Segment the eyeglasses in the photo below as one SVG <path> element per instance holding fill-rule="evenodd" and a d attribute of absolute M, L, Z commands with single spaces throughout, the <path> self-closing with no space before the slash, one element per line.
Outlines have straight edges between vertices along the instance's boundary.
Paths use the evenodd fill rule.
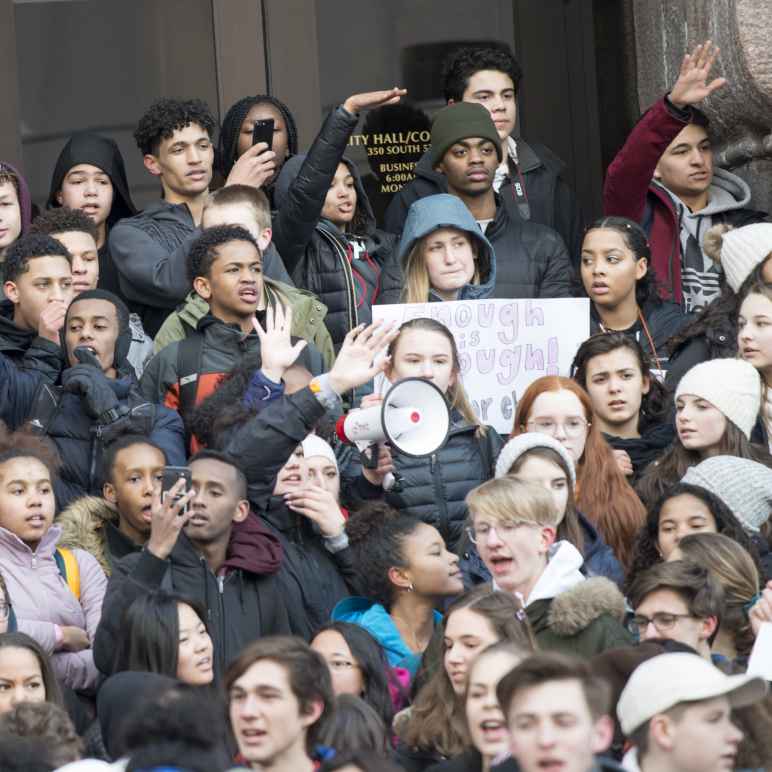
<path fill-rule="evenodd" d="M 549 435 L 553 437 L 557 434 L 558 428 L 562 427 L 567 437 L 572 438 L 576 438 L 582 435 L 587 429 L 589 425 L 587 421 L 580 417 L 572 417 L 561 423 L 555 421 L 551 419 L 539 419 L 528 421 L 526 425 L 529 430 Z"/>
<path fill-rule="evenodd" d="M 507 520 L 509 521 L 502 521 L 494 526 L 489 524 L 482 524 L 477 527 L 468 527 L 466 531 L 472 543 L 476 544 L 487 539 L 490 533 L 494 532 L 502 539 L 513 534 L 517 530 L 522 527 L 540 527 L 538 524 L 524 521 Z"/>
<path fill-rule="evenodd" d="M 327 663 L 331 670 L 339 672 L 345 672 L 360 667 L 358 663 L 347 660 L 337 659 L 339 660 L 328 660 Z"/>
<path fill-rule="evenodd" d="M 9 616 L 11 607 L 11 603 L 0 602 L 0 620 L 7 620 Z"/>
<path fill-rule="evenodd" d="M 656 629 L 660 632 L 665 632 L 671 630 L 680 618 L 693 618 L 692 614 L 675 614 L 663 612 L 657 612 L 651 618 L 641 615 L 636 615 L 631 618 L 627 624 L 628 630 L 634 635 L 639 636 L 645 632 L 649 625 L 653 623 Z"/>

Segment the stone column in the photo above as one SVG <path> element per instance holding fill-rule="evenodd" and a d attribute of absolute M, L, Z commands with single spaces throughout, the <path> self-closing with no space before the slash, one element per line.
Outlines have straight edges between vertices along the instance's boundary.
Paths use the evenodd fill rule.
<path fill-rule="evenodd" d="M 683 54 L 704 40 L 711 39 L 722 49 L 713 73 L 727 78 L 728 84 L 709 98 L 701 107 L 710 118 L 717 152 L 716 162 L 744 179 L 752 187 L 754 208 L 772 212 L 772 0 L 632 0 L 636 45 L 638 102 L 642 111 L 668 90 L 676 80 Z"/>

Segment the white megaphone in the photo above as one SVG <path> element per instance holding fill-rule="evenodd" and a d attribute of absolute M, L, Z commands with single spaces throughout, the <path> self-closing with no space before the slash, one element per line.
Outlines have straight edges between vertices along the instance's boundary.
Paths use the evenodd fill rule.
<path fill-rule="evenodd" d="M 338 436 L 343 442 L 359 445 L 370 445 L 385 441 L 398 452 L 413 457 L 430 456 L 446 443 L 450 427 L 450 413 L 445 396 L 437 386 L 423 378 L 411 377 L 399 381 L 390 388 L 380 405 L 356 410 L 339 419 L 336 427 Z"/>

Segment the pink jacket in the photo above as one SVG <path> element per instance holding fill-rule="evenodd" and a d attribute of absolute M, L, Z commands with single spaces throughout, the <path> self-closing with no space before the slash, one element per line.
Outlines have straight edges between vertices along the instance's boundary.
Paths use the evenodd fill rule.
<path fill-rule="evenodd" d="M 26 633 L 38 641 L 47 653 L 52 654 L 52 663 L 56 675 L 62 683 L 74 689 L 88 689 L 96 684 L 98 674 L 90 648 L 76 653 L 54 651 L 56 639 L 54 625 L 75 626 L 86 630 L 92 640 L 99 622 L 107 580 L 97 561 L 91 554 L 79 549 L 72 550 L 77 560 L 80 571 L 80 601 L 73 595 L 61 575 L 54 559 L 54 553 L 61 534 L 59 525 L 52 525 L 34 552 L 12 532 L 0 527 L 0 569 L 7 584 L 19 631 Z"/>

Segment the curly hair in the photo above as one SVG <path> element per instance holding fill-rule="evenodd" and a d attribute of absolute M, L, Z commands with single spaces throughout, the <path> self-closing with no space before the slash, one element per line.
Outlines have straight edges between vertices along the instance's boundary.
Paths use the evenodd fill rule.
<path fill-rule="evenodd" d="M 645 523 L 637 535 L 633 548 L 631 562 L 626 582 L 628 587 L 631 581 L 638 575 L 663 559 L 658 546 L 659 522 L 662 509 L 666 503 L 677 496 L 690 495 L 701 501 L 708 509 L 715 520 L 717 532 L 730 538 L 746 550 L 751 556 L 759 572 L 763 575 L 758 552 L 750 537 L 728 507 L 713 493 L 702 487 L 679 482 L 668 490 L 655 504 L 650 510 Z"/>
<path fill-rule="evenodd" d="M 29 261 L 36 258 L 57 256 L 64 257 L 70 264 L 72 260 L 71 254 L 63 244 L 49 235 L 40 233 L 24 235 L 7 248 L 2 266 L 4 282 L 16 282 L 18 278 L 29 270 Z"/>
<path fill-rule="evenodd" d="M 213 139 L 216 122 L 208 106 L 204 101 L 197 99 L 184 100 L 168 98 L 161 98 L 153 103 L 140 119 L 133 135 L 142 155 L 157 154 L 162 140 L 171 138 L 175 132 L 195 123 L 205 130 L 211 139 Z"/>
<path fill-rule="evenodd" d="M 209 277 L 212 265 L 218 256 L 217 248 L 232 241 L 246 241 L 254 246 L 260 256 L 262 254 L 255 238 L 245 228 L 235 225 L 220 225 L 203 230 L 190 246 L 187 258 L 187 264 L 188 278 L 191 283 L 198 277 Z"/>
<path fill-rule="evenodd" d="M 511 54 L 508 46 L 502 44 L 498 46 L 491 45 L 461 48 L 449 55 L 444 62 L 442 72 L 443 93 L 446 101 L 462 101 L 464 92 L 468 85 L 469 79 L 476 73 L 483 70 L 493 70 L 505 73 L 513 82 L 515 93 L 517 95 L 523 74 L 522 68 L 516 58 Z"/>
<path fill-rule="evenodd" d="M 33 222 L 28 233 L 50 235 L 71 232 L 82 232 L 88 234 L 97 242 L 97 227 L 93 220 L 81 210 L 63 206 L 47 210 L 40 214 Z"/>

